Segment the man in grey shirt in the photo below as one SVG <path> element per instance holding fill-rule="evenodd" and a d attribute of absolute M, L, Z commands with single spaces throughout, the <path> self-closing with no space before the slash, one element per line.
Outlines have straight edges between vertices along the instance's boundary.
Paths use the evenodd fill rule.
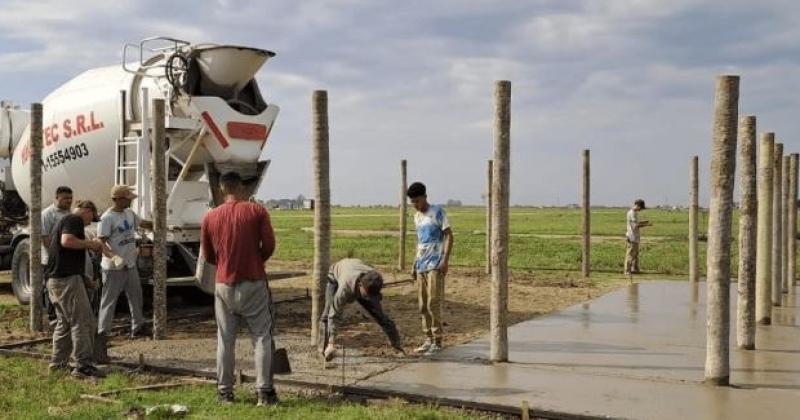
<path fill-rule="evenodd" d="M 395 324 L 383 311 L 381 307 L 383 280 L 379 272 L 359 259 L 350 258 L 341 260 L 330 267 L 325 296 L 325 306 L 321 315 L 319 331 L 324 334 L 323 340 L 319 340 L 324 349 L 323 353 L 327 361 L 331 360 L 335 357 L 337 332 L 341 327 L 342 316 L 346 305 L 356 301 L 371 315 L 387 335 L 393 348 L 399 353 L 404 354 L 401 338 Z"/>
<path fill-rule="evenodd" d="M 48 252 L 52 239 L 53 229 L 63 217 L 69 214 L 73 199 L 73 191 L 68 186 L 60 186 L 56 189 L 55 202 L 43 210 L 41 214 L 42 231 L 42 258 L 43 272 L 46 272 L 46 268 L 49 260 Z M 48 314 L 48 318 L 51 325 L 55 324 L 57 318 L 55 308 L 50 301 L 46 285 L 47 282 L 45 278 L 45 287 L 43 288 L 44 298 L 44 303 Z"/>
<path fill-rule="evenodd" d="M 112 188 L 111 194 L 114 205 L 101 216 L 97 234 L 107 247 L 101 262 L 103 286 L 99 314 L 98 331 L 99 339 L 104 342 L 98 346 L 103 347 L 107 335 L 110 331 L 119 295 L 124 291 L 128 299 L 132 319 L 131 337 L 146 336 L 143 309 L 142 289 L 137 267 L 138 252 L 135 235 L 138 228 L 152 229 L 152 222 L 142 220 L 129 208 L 133 199 L 137 197 L 130 187 L 125 185 L 117 185 Z"/>

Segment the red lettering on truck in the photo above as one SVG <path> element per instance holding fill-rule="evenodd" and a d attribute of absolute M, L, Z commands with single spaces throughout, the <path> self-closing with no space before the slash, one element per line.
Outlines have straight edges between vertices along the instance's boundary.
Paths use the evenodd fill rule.
<path fill-rule="evenodd" d="M 67 120 L 64 120 L 62 125 L 64 134 L 64 137 L 67 139 L 71 138 L 73 134 L 71 125 L 71 121 L 69 119 L 65 119 Z"/>
<path fill-rule="evenodd" d="M 85 117 L 83 114 L 79 114 L 76 118 L 76 135 L 78 135 L 87 132 L 85 125 Z"/>
<path fill-rule="evenodd" d="M 100 122 L 95 122 L 94 114 L 92 110 L 89 115 L 90 115 L 90 126 L 92 131 L 100 129 L 102 129 L 104 126 L 101 120 Z"/>

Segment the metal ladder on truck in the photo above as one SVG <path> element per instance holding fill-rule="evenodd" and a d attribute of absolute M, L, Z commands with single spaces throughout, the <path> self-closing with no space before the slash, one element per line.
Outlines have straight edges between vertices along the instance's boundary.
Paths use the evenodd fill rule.
<path fill-rule="evenodd" d="M 150 134 L 149 107 L 148 92 L 146 88 L 142 88 L 141 134 L 130 136 L 128 131 L 126 94 L 125 90 L 120 92 L 121 118 L 121 129 L 115 145 L 115 177 L 114 181 L 116 185 L 124 184 L 132 187 L 138 197 L 132 205 L 133 210 L 141 217 L 146 220 L 151 220 L 150 185 Z"/>

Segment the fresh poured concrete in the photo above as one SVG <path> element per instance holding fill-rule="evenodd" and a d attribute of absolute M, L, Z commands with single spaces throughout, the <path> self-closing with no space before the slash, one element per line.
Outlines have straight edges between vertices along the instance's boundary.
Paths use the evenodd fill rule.
<path fill-rule="evenodd" d="M 516 406 L 526 399 L 532 407 L 568 413 L 639 419 L 800 419 L 800 332 L 797 321 L 800 311 L 796 294 L 784 295 L 784 306 L 773 309 L 773 326 L 758 326 L 755 351 L 737 350 L 735 339 L 736 283 L 731 285 L 731 387 L 714 387 L 703 385 L 705 353 L 705 283 L 691 284 L 684 282 L 648 282 L 629 286 L 590 302 L 515 325 L 509 329 L 510 364 L 488 364 L 489 342 L 486 338 L 448 349 L 438 357 L 414 363 L 372 378 L 359 384 L 398 391 Z"/>

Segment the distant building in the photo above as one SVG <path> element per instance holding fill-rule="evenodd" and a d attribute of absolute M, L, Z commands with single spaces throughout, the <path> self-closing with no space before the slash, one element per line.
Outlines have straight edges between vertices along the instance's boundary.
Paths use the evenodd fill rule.
<path fill-rule="evenodd" d="M 461 207 L 462 205 L 462 201 L 460 200 L 449 199 L 448 201 L 447 199 L 446 206 L 449 207 Z"/>

